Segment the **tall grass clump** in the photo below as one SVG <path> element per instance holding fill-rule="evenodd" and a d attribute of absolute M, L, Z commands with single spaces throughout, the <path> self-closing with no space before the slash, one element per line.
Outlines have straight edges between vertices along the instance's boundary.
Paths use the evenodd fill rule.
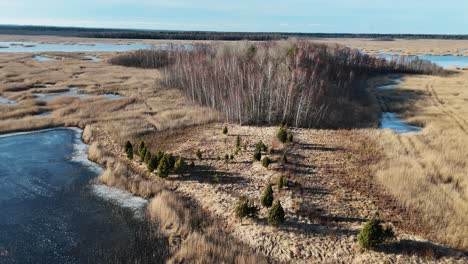
<path fill-rule="evenodd" d="M 392 73 L 440 73 L 441 68 L 417 58 L 401 58 L 391 62 L 384 59 L 363 54 L 359 51 L 337 46 L 333 47 L 306 41 L 279 41 L 281 42 L 250 43 L 246 42 L 234 44 L 214 45 L 193 45 L 191 49 L 178 49 L 170 51 L 174 61 L 162 70 L 163 76 L 162 81 L 164 85 L 181 89 L 187 97 L 202 105 L 211 107 L 223 113 L 228 122 L 237 122 L 241 124 L 267 124 L 271 125 L 284 124 L 300 127 L 349 127 L 356 126 L 356 120 L 369 121 L 370 104 L 362 101 L 368 100 L 366 81 L 369 75 Z"/>

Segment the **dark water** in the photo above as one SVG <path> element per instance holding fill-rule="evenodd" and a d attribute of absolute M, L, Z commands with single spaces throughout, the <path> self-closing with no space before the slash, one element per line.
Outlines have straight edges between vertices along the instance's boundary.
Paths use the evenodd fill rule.
<path fill-rule="evenodd" d="M 102 169 L 82 156 L 87 147 L 81 142 L 81 131 L 65 129 L 57 129 L 42 132 L 4 137 L 0 138 L 0 263 L 162 263 L 166 257 L 166 240 L 161 238 L 156 227 L 146 222 L 143 218 L 135 216 L 135 211 L 118 205 L 97 195 L 92 189 L 96 187 L 91 181 L 100 173 Z"/>

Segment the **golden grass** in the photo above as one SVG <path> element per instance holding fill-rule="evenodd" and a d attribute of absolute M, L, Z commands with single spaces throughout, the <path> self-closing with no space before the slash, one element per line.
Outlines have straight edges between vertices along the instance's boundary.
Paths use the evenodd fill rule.
<path fill-rule="evenodd" d="M 147 208 L 148 213 L 151 219 L 160 225 L 163 232 L 170 234 L 170 238 L 172 243 L 178 240 L 182 240 L 181 245 L 172 256 L 168 263 L 233 263 L 242 264 L 267 263 L 265 259 L 256 255 L 248 248 L 222 232 L 216 224 L 203 228 L 203 222 L 207 222 L 207 218 L 201 210 L 188 209 L 190 205 L 172 192 L 162 191 L 150 203 Z"/>
<path fill-rule="evenodd" d="M 56 56 L 64 56 L 63 60 L 50 62 L 39 62 L 34 60 L 30 54 L 6 54 L 0 54 L 0 67 L 2 67 L 0 82 L 0 96 L 18 101 L 18 105 L 12 106 L 0 105 L 0 131 L 9 132 L 29 130 L 57 126 L 75 126 L 84 127 L 89 124 L 99 123 L 103 129 L 114 135 L 118 142 L 123 143 L 129 139 L 136 138 L 148 133 L 181 127 L 204 124 L 219 119 L 218 114 L 210 109 L 196 106 L 181 96 L 179 91 L 174 89 L 163 89 L 156 84 L 160 74 L 158 70 L 143 70 L 109 65 L 105 61 L 99 62 L 84 61 L 74 56 L 62 53 L 52 53 Z M 42 102 L 35 99 L 34 93 L 48 93 L 66 91 L 72 86 L 79 87 L 78 92 L 95 95 L 107 93 L 115 93 L 125 96 L 121 99 L 111 100 L 100 97 L 86 98 L 58 97 L 46 102 Z M 46 110 L 51 111 L 51 116 L 39 117 L 32 116 Z M 100 57 L 112 56 L 107 54 Z"/>
<path fill-rule="evenodd" d="M 123 161 L 115 157 L 96 141 L 89 146 L 89 158 L 107 166 L 106 170 L 99 176 L 98 181 L 107 185 L 128 190 L 134 194 L 148 198 L 153 197 L 147 207 L 147 213 L 150 220 L 159 225 L 161 231 L 169 237 L 169 241 L 175 251 L 168 263 L 253 263 L 266 263 L 265 259 L 252 252 L 249 248 L 222 231 L 221 227 L 211 221 L 204 211 L 191 201 L 165 189 L 159 181 L 148 178 L 147 173 L 141 173 L 140 168 L 133 165 L 129 162 Z M 87 126 L 83 133 L 84 140 L 96 140 L 98 136 L 91 126 Z"/>
<path fill-rule="evenodd" d="M 436 240 L 457 248 L 468 250 L 468 116 L 468 72 L 462 71 L 449 77 L 430 77 L 426 76 L 414 77 L 405 77 L 403 83 L 398 86 L 403 90 L 408 89 L 412 94 L 418 93 L 418 100 L 412 102 L 412 106 L 406 108 L 405 116 L 410 123 L 425 124 L 424 132 L 417 134 L 399 136 L 388 132 L 374 133 L 387 157 L 375 167 L 377 180 L 401 203 L 411 210 L 415 210 L 412 221 L 425 224 L 425 230 L 419 230 Z"/>

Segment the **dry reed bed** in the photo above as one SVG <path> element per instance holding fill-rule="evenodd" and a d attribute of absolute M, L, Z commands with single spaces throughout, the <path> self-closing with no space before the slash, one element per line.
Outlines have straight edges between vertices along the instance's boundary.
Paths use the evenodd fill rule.
<path fill-rule="evenodd" d="M 425 224 L 418 231 L 426 234 L 431 238 L 457 248 L 468 250 L 468 155 L 468 85 L 468 72 L 461 71 L 456 74 L 446 78 L 423 76 L 419 77 L 411 76 L 405 77 L 398 90 L 407 91 L 400 95 L 417 94 L 418 100 L 410 101 L 411 107 L 404 103 L 404 98 L 400 98 L 401 105 L 397 108 L 406 110 L 404 114 L 410 123 L 421 124 L 425 125 L 424 131 L 418 134 L 399 136 L 389 133 L 373 133 L 387 157 L 375 167 L 377 180 L 383 185 L 388 192 L 395 196 L 401 204 L 414 211 L 411 221 Z M 391 100 L 387 100 L 391 108 Z"/>

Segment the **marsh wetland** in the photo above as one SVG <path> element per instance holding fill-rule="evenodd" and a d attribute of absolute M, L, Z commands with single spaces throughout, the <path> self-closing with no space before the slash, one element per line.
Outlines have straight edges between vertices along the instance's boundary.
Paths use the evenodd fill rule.
<path fill-rule="evenodd" d="M 326 48 L 308 41 L 183 43 L 172 46 L 163 41 L 98 40 L 94 39 L 1 36 L 0 47 L 0 209 L 0 263 L 172 263 L 280 263 L 343 262 L 465 263 L 468 259 L 467 198 L 468 71 L 461 69 L 468 64 L 464 56 L 443 56 L 437 49 L 430 53 L 432 41 L 423 39 L 418 42 L 332 39 L 321 41 L 332 47 Z M 357 236 L 367 222 L 375 217 L 392 226 L 395 236 L 375 250 L 360 250 Z M 187 163 L 186 170 L 161 177 L 160 168 L 149 170 L 149 162 L 161 151 Z M 269 208 L 259 205 L 266 186 L 271 186 L 275 202 L 280 201 L 286 218 L 278 228 L 271 225 Z M 362 50 L 374 54 L 398 50 L 400 55 L 430 54 L 420 57 L 438 65 L 409 60 L 399 67 L 363 54 Z M 251 199 L 258 208 L 254 217 L 238 218 L 237 206 L 242 199 Z M 461 42 L 444 42 L 447 47 L 439 50 L 463 50 Z M 147 161 L 138 148 L 142 141 L 150 155 Z M 357 50 L 342 49 L 335 44 L 344 42 Z M 282 140 L 277 133 L 284 128 L 289 138 Z M 132 159 L 128 159 L 127 141 L 132 144 Z M 259 154 L 271 162 L 253 159 Z M 159 45 L 163 48 L 137 52 Z"/>

